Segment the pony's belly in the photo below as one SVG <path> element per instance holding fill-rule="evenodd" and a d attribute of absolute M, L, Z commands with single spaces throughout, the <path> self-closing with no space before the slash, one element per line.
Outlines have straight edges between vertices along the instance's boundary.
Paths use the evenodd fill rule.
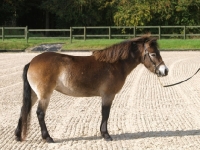
<path fill-rule="evenodd" d="M 63 86 L 58 86 L 54 89 L 57 91 L 64 94 L 69 96 L 80 97 L 88 97 L 95 96 L 99 96 L 99 94 L 93 91 L 88 90 L 74 89 Z"/>
<path fill-rule="evenodd" d="M 90 86 L 88 86 L 88 83 L 84 81 L 84 79 L 81 80 L 79 76 L 79 80 L 78 82 L 72 74 L 73 71 L 70 71 L 70 68 L 68 71 L 64 70 L 65 71 L 61 72 L 57 80 L 55 90 L 62 93 L 66 95 L 77 97 L 84 97 L 99 96 L 99 88 L 94 88 Z"/>

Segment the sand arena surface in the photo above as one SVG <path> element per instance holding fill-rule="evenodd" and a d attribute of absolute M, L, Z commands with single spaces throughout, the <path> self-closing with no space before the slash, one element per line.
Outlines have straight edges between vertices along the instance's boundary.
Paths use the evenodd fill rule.
<path fill-rule="evenodd" d="M 195 150 L 200 149 L 200 72 L 188 81 L 176 86 L 165 88 L 161 86 L 156 76 L 148 71 L 143 65 L 140 65 L 132 71 L 122 89 L 116 96 L 112 106 L 108 126 L 108 130 L 114 141 L 108 142 L 104 141 L 100 136 L 101 108 L 101 101 L 100 97 L 82 98 L 69 97 L 55 91 L 52 96 L 46 115 L 46 123 L 50 134 L 56 143 L 52 144 L 45 143 L 42 139 L 39 125 L 36 114 L 37 103 L 32 110 L 32 117 L 30 127 L 26 141 L 16 143 L 14 133 L 19 118 L 22 101 L 22 70 L 25 64 L 29 62 L 34 57 L 40 53 L 0 53 L 0 150 L 6 150 L 10 149 L 17 150 L 28 150 L 61 149 L 65 150 L 70 149 L 95 149 L 93 150 L 112 149 L 133 149 L 137 150 L 144 149 L 152 149 Z M 189 52 L 161 52 L 162 57 L 169 69 L 169 76 L 160 79 L 163 85 L 175 83 L 184 80 L 193 75 L 200 66 L 200 52 L 187 51 Z M 90 55 L 86 52 L 79 53 L 75 52 L 69 54 L 76 55 Z"/>

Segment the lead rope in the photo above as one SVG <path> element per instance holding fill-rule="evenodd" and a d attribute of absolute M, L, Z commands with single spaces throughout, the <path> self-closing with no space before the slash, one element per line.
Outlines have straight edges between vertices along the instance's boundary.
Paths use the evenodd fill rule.
<path fill-rule="evenodd" d="M 164 87 L 165 87 L 160 80 L 160 79 L 161 78 L 157 77 L 159 82 L 163 88 Z"/>
<path fill-rule="evenodd" d="M 192 76 L 184 80 L 173 84 L 167 85 L 163 85 L 162 82 L 161 83 L 159 76 L 158 79 L 162 87 L 168 87 L 177 85 L 187 81 L 197 74 L 200 70 L 200 67 Z"/>

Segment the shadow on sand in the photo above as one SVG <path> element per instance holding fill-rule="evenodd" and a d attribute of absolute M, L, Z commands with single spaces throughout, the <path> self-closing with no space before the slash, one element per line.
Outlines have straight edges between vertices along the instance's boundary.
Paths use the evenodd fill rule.
<path fill-rule="evenodd" d="M 124 133 L 117 135 L 111 135 L 111 136 L 113 139 L 113 141 L 125 140 L 140 139 L 144 138 L 159 137 L 174 137 L 191 136 L 195 136 L 200 135 L 200 130 L 188 130 L 184 131 L 180 130 L 175 130 L 177 131 L 153 131 L 147 132 L 129 133 Z M 64 139 L 55 139 L 56 144 L 57 143 L 60 143 L 68 141 L 72 141 L 89 140 L 98 140 L 103 139 L 99 136 L 90 136 L 88 137 L 79 137 Z"/>

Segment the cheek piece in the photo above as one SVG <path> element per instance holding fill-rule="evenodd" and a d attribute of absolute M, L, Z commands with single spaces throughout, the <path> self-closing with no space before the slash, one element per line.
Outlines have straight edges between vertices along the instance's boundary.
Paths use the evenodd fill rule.
<path fill-rule="evenodd" d="M 157 66 L 156 63 L 152 60 L 150 55 L 154 54 L 153 53 L 149 53 L 147 49 L 149 48 L 145 48 L 144 62 L 147 54 L 154 68 L 154 73 L 158 75 L 158 76 L 163 75 L 167 75 L 168 71 L 168 70 L 165 65 L 160 65 L 164 63 L 164 61 L 161 61 Z"/>

